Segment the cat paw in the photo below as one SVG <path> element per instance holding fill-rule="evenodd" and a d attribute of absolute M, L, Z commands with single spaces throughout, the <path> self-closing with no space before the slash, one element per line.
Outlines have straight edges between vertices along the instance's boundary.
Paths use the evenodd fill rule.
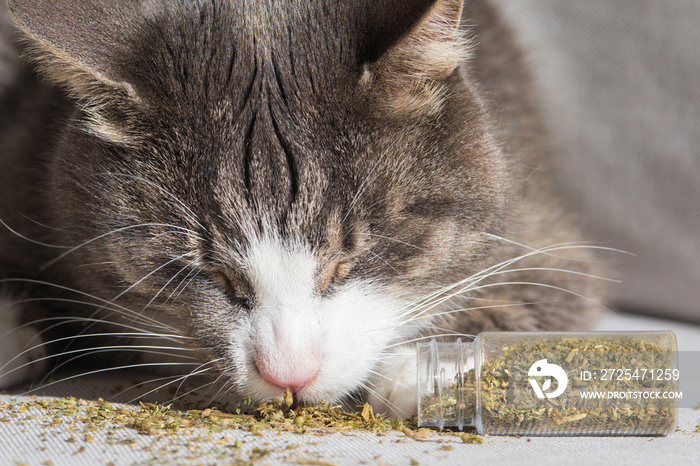
<path fill-rule="evenodd" d="M 387 358 L 385 362 L 376 369 L 377 373 L 370 382 L 371 391 L 367 393 L 366 399 L 377 413 L 383 413 L 392 417 L 407 418 L 416 414 L 417 410 L 416 365 L 416 355 L 414 349 L 406 349 L 395 353 Z"/>
<path fill-rule="evenodd" d="M 30 327 L 19 327 L 19 310 L 15 305 L 0 302 L 0 390 L 11 388 L 22 383 L 31 381 L 44 372 L 46 351 L 36 330 Z"/>

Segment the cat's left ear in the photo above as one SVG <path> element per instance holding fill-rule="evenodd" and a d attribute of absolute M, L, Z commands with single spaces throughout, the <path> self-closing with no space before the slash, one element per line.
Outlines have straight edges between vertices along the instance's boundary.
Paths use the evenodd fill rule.
<path fill-rule="evenodd" d="M 8 5 L 17 25 L 25 35 L 29 43 L 28 54 L 36 62 L 39 69 L 52 81 L 66 88 L 82 102 L 88 116 L 88 128 L 98 136 L 117 142 L 126 142 L 128 129 L 123 123 L 128 119 L 127 113 L 136 106 L 138 95 L 124 74 L 128 67 L 124 60 L 127 55 L 127 37 L 138 16 L 138 1 L 120 2 L 117 8 L 114 2 L 105 2 L 90 0 L 9 0 Z"/>

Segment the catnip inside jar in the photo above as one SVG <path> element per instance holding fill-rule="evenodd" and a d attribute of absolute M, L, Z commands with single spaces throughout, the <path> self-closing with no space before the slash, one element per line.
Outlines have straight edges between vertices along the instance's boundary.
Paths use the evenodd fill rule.
<path fill-rule="evenodd" d="M 679 368 L 677 362 L 677 347 L 675 335 L 669 331 L 652 332 L 486 332 L 478 335 L 473 342 L 458 341 L 450 343 L 432 341 L 418 344 L 418 424 L 425 427 L 475 427 L 478 433 L 496 435 L 618 435 L 663 436 L 675 430 L 677 417 Z"/>

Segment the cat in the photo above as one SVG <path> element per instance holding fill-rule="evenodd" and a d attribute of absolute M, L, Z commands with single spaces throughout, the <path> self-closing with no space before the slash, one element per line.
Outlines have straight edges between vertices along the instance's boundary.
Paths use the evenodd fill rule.
<path fill-rule="evenodd" d="M 287 387 L 299 402 L 367 400 L 379 411 L 406 417 L 416 412 L 414 342 L 423 338 L 473 335 L 486 330 L 583 330 L 594 323 L 603 295 L 592 247 L 586 246 L 572 216 L 558 199 L 535 93 L 513 37 L 488 0 L 381 0 L 285 2 L 267 0 L 183 1 L 8 0 L 15 27 L 4 29 L 6 56 L 0 74 L 0 220 L 0 388 L 7 388 L 43 375 L 58 359 L 90 355 L 216 379 L 230 393 L 257 400 L 280 396 Z M 22 31 L 17 46 L 6 45 Z"/>

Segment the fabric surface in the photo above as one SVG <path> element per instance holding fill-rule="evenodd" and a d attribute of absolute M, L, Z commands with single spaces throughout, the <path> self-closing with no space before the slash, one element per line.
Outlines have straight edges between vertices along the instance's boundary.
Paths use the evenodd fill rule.
<path fill-rule="evenodd" d="M 678 431 L 666 438 L 603 437 L 597 438 L 541 438 L 487 437 L 484 444 L 464 444 L 457 438 L 436 434 L 425 440 L 411 440 L 398 433 L 383 436 L 367 433 L 330 434 L 321 436 L 264 432 L 261 437 L 242 431 L 227 431 L 211 435 L 197 431 L 189 436 L 140 436 L 127 429 L 103 430 L 88 433 L 91 441 L 86 441 L 81 425 L 71 433 L 58 426 L 45 427 L 49 422 L 41 411 L 29 410 L 23 413 L 23 421 L 0 425 L 0 456 L 5 464 L 22 464 L 39 465 L 46 460 L 57 466 L 109 464 L 120 465 L 143 464 L 231 464 L 238 460 L 247 461 L 252 460 L 261 465 L 287 464 L 388 465 L 434 464 L 461 465 L 472 463 L 490 465 L 561 465 L 564 460 L 567 465 L 614 464 L 657 464 L 692 465 L 698 463 L 700 448 L 700 433 L 694 431 L 700 418 L 700 410 L 685 409 L 681 411 Z M 243 442 L 240 448 L 233 447 L 237 438 Z M 263 455 L 253 453 L 256 447 L 261 451 L 270 452 Z"/>
<path fill-rule="evenodd" d="M 627 251 L 635 255 L 621 256 L 615 263 L 621 284 L 612 288 L 616 307 L 700 322 L 700 138 L 700 3 L 696 0 L 587 0 L 582 2 L 554 0 L 498 0 L 524 45 L 543 100 L 550 129 L 559 150 L 559 183 L 572 201 L 580 205 L 591 228 L 590 238 L 607 246 Z"/>
<path fill-rule="evenodd" d="M 667 437 L 556 437 L 546 438 L 484 437 L 485 444 L 463 444 L 459 437 L 434 433 L 427 439 L 413 440 L 398 432 L 382 435 L 356 431 L 320 435 L 309 433 L 303 435 L 265 431 L 259 436 L 243 430 L 226 430 L 214 433 L 194 429 L 190 432 L 163 436 L 140 435 L 133 429 L 102 424 L 94 428 L 76 421 L 74 416 L 51 415 L 36 404 L 48 397 L 78 396 L 93 401 L 119 392 L 135 378 L 134 373 L 73 379 L 67 384 L 51 386 L 34 393 L 34 397 L 20 394 L 0 394 L 0 464 L 25 464 L 82 465 L 105 464 L 123 465 L 140 464 L 224 464 L 254 460 L 256 464 L 323 464 L 354 465 L 465 464 L 469 462 L 492 465 L 559 465 L 564 461 L 569 465 L 608 464 L 660 464 L 691 465 L 700 462 L 700 409 L 684 408 L 679 410 L 678 430 Z M 648 330 L 671 329 L 677 334 L 680 351 L 700 353 L 700 326 L 655 319 L 609 314 L 601 322 L 599 330 Z M 684 395 L 691 397 L 687 401 L 700 408 L 700 378 L 696 373 Z M 150 400 L 165 399 L 169 393 L 151 393 Z M 687 368 L 681 365 L 683 383 Z M 242 440 L 240 446 L 236 447 L 236 440 Z M 133 402 L 131 408 L 139 409 Z"/>

